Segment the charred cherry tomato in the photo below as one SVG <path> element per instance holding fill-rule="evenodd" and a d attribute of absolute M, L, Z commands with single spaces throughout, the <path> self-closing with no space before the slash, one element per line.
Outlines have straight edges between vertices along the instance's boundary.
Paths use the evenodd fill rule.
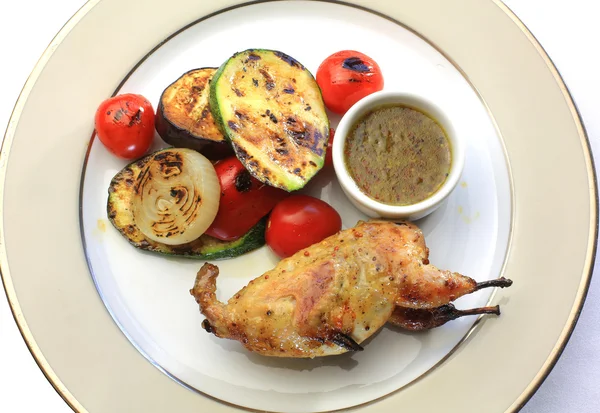
<path fill-rule="evenodd" d="M 331 128 L 330 129 L 329 138 L 324 164 L 325 167 L 333 167 L 332 152 L 333 141 L 335 133 L 335 129 Z"/>
<path fill-rule="evenodd" d="M 265 235 L 267 244 L 279 256 L 283 258 L 288 257 L 300 250 L 316 243 L 338 232 L 341 228 L 342 223 L 341 218 L 337 211 L 324 201 L 316 198 L 304 195 L 293 195 L 278 203 L 272 211 L 268 221 Z"/>
<path fill-rule="evenodd" d="M 237 158 L 233 156 L 218 162 L 214 165 L 221 187 L 221 195 L 218 212 L 212 224 L 205 233 L 221 240 L 234 240 L 245 234 L 265 216 L 270 212 L 277 203 L 288 196 L 288 192 L 264 184 L 254 178 L 250 174 Z"/>
<path fill-rule="evenodd" d="M 123 94 L 108 99 L 101 103 L 95 115 L 95 128 L 100 140 L 110 152 L 118 157 L 129 160 L 138 158 L 145 154 L 151 145 L 154 135 L 154 122 L 155 114 L 151 104 L 147 99 L 140 95 L 132 94 Z"/>
<path fill-rule="evenodd" d="M 368 56 L 356 51 L 344 50 L 331 55 L 322 62 L 317 71 L 316 80 L 321 90 L 327 108 L 336 113 L 343 114 L 358 101 L 372 93 L 383 89 L 384 82 L 381 70 L 376 62 Z"/>

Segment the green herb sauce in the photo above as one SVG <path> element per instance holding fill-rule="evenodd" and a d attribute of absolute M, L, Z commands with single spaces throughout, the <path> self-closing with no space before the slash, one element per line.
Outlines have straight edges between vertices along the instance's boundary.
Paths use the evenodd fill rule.
<path fill-rule="evenodd" d="M 386 204 L 399 206 L 415 204 L 428 198 L 438 191 L 449 174 L 452 158 L 450 142 L 444 130 L 437 121 L 420 111 L 410 107 L 398 106 L 383 106 L 370 111 L 357 121 L 346 140 L 344 149 L 345 163 L 350 174 L 362 192 L 373 199 Z"/>

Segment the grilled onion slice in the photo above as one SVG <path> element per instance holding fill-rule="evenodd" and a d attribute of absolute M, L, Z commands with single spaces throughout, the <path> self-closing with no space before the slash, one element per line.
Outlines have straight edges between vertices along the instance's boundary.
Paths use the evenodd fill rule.
<path fill-rule="evenodd" d="M 218 210 L 220 195 L 220 188 L 216 172 L 210 161 L 195 150 L 180 148 L 169 148 L 155 153 L 145 164 L 135 183 L 135 195 L 132 207 L 136 225 L 144 235 L 154 241 L 170 245 L 178 245 L 190 242 L 201 236 L 212 223 Z"/>

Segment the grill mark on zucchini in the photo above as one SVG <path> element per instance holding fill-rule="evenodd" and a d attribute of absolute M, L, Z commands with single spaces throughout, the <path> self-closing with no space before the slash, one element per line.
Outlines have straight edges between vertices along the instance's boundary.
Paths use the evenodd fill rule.
<path fill-rule="evenodd" d="M 284 53 L 266 50 L 253 49 L 237 53 L 220 67 L 210 83 L 210 107 L 215 118 L 230 141 L 236 155 L 253 176 L 263 182 L 290 191 L 302 188 L 323 166 L 329 128 L 329 123 L 319 88 L 311 74 L 296 60 Z"/>
<path fill-rule="evenodd" d="M 204 234 L 199 238 L 189 243 L 178 245 L 168 245 L 153 241 L 144 236 L 142 232 L 136 226 L 131 206 L 133 197 L 138 196 L 139 184 L 143 179 L 148 179 L 148 175 L 143 175 L 147 170 L 145 166 L 148 160 L 153 156 L 157 159 L 164 159 L 163 153 L 149 155 L 128 165 L 115 175 L 108 189 L 107 216 L 113 225 L 130 244 L 139 249 L 159 254 L 196 259 L 216 260 L 236 257 L 265 245 L 264 233 L 266 228 L 266 217 L 241 238 L 234 241 L 222 241 Z M 172 188 L 171 191 L 177 192 L 177 196 L 181 195 L 177 188 Z M 190 196 L 187 193 L 181 196 Z M 243 182 L 239 182 L 242 187 Z"/>
<path fill-rule="evenodd" d="M 237 131 L 238 129 L 238 125 L 233 121 L 228 121 L 228 125 L 232 130 Z"/>
<path fill-rule="evenodd" d="M 262 69 L 259 69 L 259 73 L 262 75 L 265 80 L 265 86 L 267 90 L 271 90 L 275 87 L 275 83 L 273 78 L 264 68 L 260 68 Z"/>
<path fill-rule="evenodd" d="M 304 66 L 301 64 L 296 60 L 290 56 L 282 52 L 276 51 L 274 51 L 274 54 L 285 62 L 289 64 L 290 66 L 298 68 L 302 70 L 304 70 Z"/>

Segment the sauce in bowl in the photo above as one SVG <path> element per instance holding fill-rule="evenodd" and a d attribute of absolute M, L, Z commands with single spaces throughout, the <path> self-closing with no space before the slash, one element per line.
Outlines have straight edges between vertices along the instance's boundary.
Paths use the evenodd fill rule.
<path fill-rule="evenodd" d="M 411 205 L 425 200 L 434 194 L 441 188 L 449 174 L 452 162 L 452 153 L 449 138 L 440 124 L 427 114 L 411 107 L 403 105 L 385 105 L 369 111 L 358 120 L 349 131 L 344 147 L 344 157 L 345 165 L 350 175 L 362 192 L 374 200 L 385 204 L 398 206 Z"/>

